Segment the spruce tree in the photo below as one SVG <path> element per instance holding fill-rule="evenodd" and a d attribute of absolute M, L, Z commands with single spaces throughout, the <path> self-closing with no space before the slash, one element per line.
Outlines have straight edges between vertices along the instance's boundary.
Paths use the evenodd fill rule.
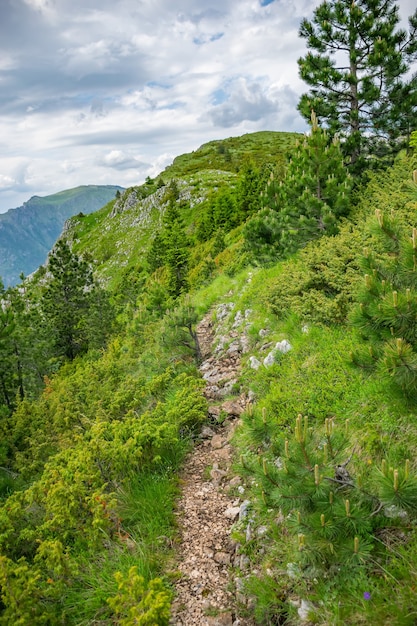
<path fill-rule="evenodd" d="M 299 59 L 300 77 L 311 87 L 310 91 L 302 96 L 299 105 L 299 111 L 308 120 L 312 109 L 316 112 L 320 124 L 325 124 L 332 136 L 338 132 L 344 139 L 343 148 L 354 171 L 359 172 L 367 148 L 396 141 L 417 124 L 416 106 L 417 80 L 415 76 L 408 83 L 404 78 L 416 57 L 417 49 L 417 10 L 409 20 L 410 32 L 397 28 L 400 20 L 398 7 L 393 0 L 330 0 L 322 3 L 315 11 L 312 21 L 304 19 L 301 24 L 299 34 L 305 39 L 309 51 L 306 56 Z"/>

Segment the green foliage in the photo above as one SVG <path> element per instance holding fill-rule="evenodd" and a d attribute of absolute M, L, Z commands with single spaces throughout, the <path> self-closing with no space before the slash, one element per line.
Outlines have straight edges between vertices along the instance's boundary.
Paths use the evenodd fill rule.
<path fill-rule="evenodd" d="M 377 367 L 380 373 L 397 384 L 405 393 L 414 394 L 417 389 L 416 321 L 417 307 L 416 277 L 417 259 L 417 232 L 414 228 L 410 238 L 403 233 L 400 225 L 377 210 L 374 230 L 383 252 L 373 252 L 371 248 L 366 249 L 363 259 L 363 265 L 365 272 L 365 283 L 359 298 L 359 304 L 351 319 L 370 342 L 368 355 L 358 353 L 353 355 L 354 361 L 365 367 Z"/>
<path fill-rule="evenodd" d="M 308 241 L 324 234 L 335 234 L 338 229 L 338 219 L 348 213 L 352 180 L 344 166 L 338 140 L 330 141 L 325 131 L 320 128 L 313 112 L 311 133 L 299 144 L 290 161 L 283 181 L 276 178 L 272 171 L 262 198 L 265 208 L 246 224 L 244 231 L 247 249 L 262 260 L 266 258 L 269 246 L 271 259 L 290 253 L 305 245 Z"/>
<path fill-rule="evenodd" d="M 410 18 L 409 33 L 397 27 L 400 21 L 398 5 L 392 0 L 388 2 L 363 0 L 353 3 L 348 0 L 333 0 L 321 4 L 315 9 L 312 21 L 303 18 L 300 28 L 300 36 L 305 39 L 309 52 L 299 60 L 300 77 L 310 86 L 310 91 L 302 96 L 299 105 L 300 112 L 308 121 L 312 110 L 316 111 L 319 121 L 328 127 L 332 137 L 337 133 L 344 137 L 343 148 L 349 162 L 356 173 L 360 173 L 365 164 L 364 158 L 369 150 L 373 154 L 388 152 L 391 147 L 397 148 L 404 136 L 407 141 L 411 131 L 415 127 L 416 77 L 407 82 L 404 78 L 414 58 L 417 47 L 416 31 L 417 13 Z"/>
<path fill-rule="evenodd" d="M 265 131 L 253 133 L 249 133 L 239 137 L 231 137 L 220 141 L 216 140 L 203 145 L 193 153 L 179 156 L 174 159 L 173 164 L 166 168 L 164 175 L 170 178 L 175 177 L 181 177 L 206 170 L 233 171 L 240 167 L 243 160 L 249 155 L 257 166 L 268 161 L 272 163 L 283 160 L 283 156 L 293 145 L 297 137 L 296 133 Z"/>
<path fill-rule="evenodd" d="M 214 234 L 220 230 L 224 231 L 228 231 L 239 224 L 240 220 L 236 195 L 236 192 L 229 187 L 223 187 L 211 195 L 202 214 L 197 228 L 196 235 L 198 240 L 203 242 L 211 238 Z"/>
<path fill-rule="evenodd" d="M 57 243 L 48 260 L 47 270 L 53 277 L 43 289 L 41 300 L 41 307 L 54 340 L 56 357 L 64 356 L 72 361 L 78 354 L 86 351 L 89 345 L 95 343 L 97 348 L 102 346 L 111 326 L 111 311 L 109 303 L 102 289 L 94 282 L 92 271 L 87 262 L 73 253 L 65 240 L 60 239 Z"/>
<path fill-rule="evenodd" d="M 201 363 L 202 357 L 199 342 L 196 330 L 196 325 L 198 318 L 195 309 L 190 305 L 189 301 L 186 300 L 173 310 L 167 313 L 164 320 L 166 331 L 164 332 L 163 341 L 168 346 L 177 346 L 185 350 L 185 354 L 191 354 L 197 364 Z"/>
<path fill-rule="evenodd" d="M 285 554 L 280 558 L 289 560 L 287 574 L 280 573 L 280 581 L 273 592 L 262 584 L 264 591 L 258 590 L 253 580 L 248 589 L 260 597 L 259 618 L 267 619 L 268 607 L 263 596 L 267 595 L 269 608 L 276 615 L 284 615 L 288 586 L 294 592 L 303 595 L 308 588 L 308 598 L 318 599 L 338 588 L 337 595 L 346 598 L 353 590 L 361 595 L 372 586 L 372 578 L 379 568 L 379 576 L 388 575 L 391 567 L 392 553 L 388 537 L 393 533 L 404 543 L 415 518 L 417 477 L 413 475 L 408 459 L 398 468 L 383 460 L 380 465 L 359 454 L 348 424 L 336 425 L 333 418 L 327 418 L 323 427 L 299 415 L 293 432 L 282 432 L 274 426 L 274 421 L 264 410 L 260 413 L 249 412 L 245 419 L 245 424 L 257 449 L 257 455 L 246 448 L 241 457 L 241 469 L 244 475 L 252 476 L 258 490 L 262 510 L 275 511 L 287 544 Z M 346 623 L 355 623 L 356 606 L 345 613 Z M 353 622 L 347 621 L 353 613 Z"/>
<path fill-rule="evenodd" d="M 137 568 L 132 566 L 126 578 L 118 571 L 115 575 L 118 586 L 118 592 L 113 598 L 108 598 L 107 602 L 118 618 L 118 623 L 122 626 L 168 626 L 170 614 L 170 594 L 160 579 L 152 579 L 146 587 L 143 577 L 137 575 Z"/>
<path fill-rule="evenodd" d="M 393 273 L 415 217 L 415 182 L 409 179 L 415 158 L 402 154 L 390 171 L 369 176 L 369 184 L 352 196 L 354 220 L 337 223 L 339 233 L 308 244 L 286 262 L 278 262 L 277 184 L 283 176 L 282 136 L 269 133 L 215 142 L 177 160 L 161 179 L 124 192 L 115 205 L 73 221 L 67 235 L 74 238 L 72 252 L 107 283 L 118 313 L 117 333 L 101 348 L 104 338 L 94 328 L 107 326 L 97 299 L 95 323 L 83 325 L 87 351 L 71 361 L 53 356 L 38 303 L 48 273 L 3 296 L 3 313 L 13 316 L 4 322 L 0 345 L 13 405 L 0 407 L 0 624 L 168 623 L 170 594 L 164 583 L 164 570 L 171 569 L 175 529 L 176 474 L 208 410 L 196 364 L 199 359 L 197 321 L 220 301 L 250 314 L 237 332 L 245 332 L 250 351 L 242 356 L 242 373 L 234 387 L 254 392 L 253 412 L 244 415 L 234 441 L 243 456 L 242 473 L 250 479 L 242 485 L 251 503 L 250 517 L 236 526 L 242 553 L 250 559 L 251 576 L 248 585 L 258 623 L 297 622 L 296 600 L 308 597 L 314 605 L 312 619 L 321 624 L 412 624 L 416 546 L 415 527 L 416 491 L 414 455 L 417 436 L 414 403 L 403 395 L 390 395 L 384 377 L 350 365 L 349 356 L 364 340 L 345 322 L 361 281 L 359 264 L 362 245 L 368 245 L 380 266 Z M 396 210 L 400 220 L 389 248 L 366 230 L 370 205 Z M 270 367 L 249 368 L 249 353 L 263 360 L 270 347 L 285 338 L 293 347 Z M 253 228 L 258 266 L 249 268 L 242 235 L 248 215 Z M 237 200 L 248 162 L 247 182 L 253 204 L 239 214 Z M 264 188 L 272 168 L 275 174 L 263 197 L 264 212 L 251 215 L 257 201 L 256 178 Z M 308 415 L 307 441 L 292 432 L 293 415 Z M 171 270 L 184 260 L 185 284 L 174 290 Z M 186 259 L 170 257 L 171 269 L 162 243 L 184 249 Z M 218 227 L 199 235 L 208 207 Z M 391 362 L 398 346 L 389 335 L 384 358 Z M 349 418 L 349 434 L 336 427 L 329 433 L 320 426 L 343 423 Z M 24 399 L 19 398 L 19 361 L 22 368 Z M 37 383 L 46 374 L 43 393 L 37 398 Z M 325 461 L 324 442 L 333 446 Z M 334 504 L 330 506 L 330 487 L 334 487 Z M 403 255 L 403 272 L 411 256 Z"/>
<path fill-rule="evenodd" d="M 168 291 L 175 299 L 187 290 L 187 274 L 189 251 L 189 243 L 181 216 L 178 208 L 174 202 L 175 190 L 171 192 L 171 201 L 164 216 L 164 229 L 162 233 L 164 244 L 164 260 L 168 270 Z"/>
<path fill-rule="evenodd" d="M 268 290 L 263 297 L 263 301 L 277 316 L 282 317 L 289 310 L 297 314 L 305 322 L 326 323 L 343 323 L 346 319 L 355 298 L 360 281 L 359 250 L 362 246 L 363 236 L 348 223 L 341 226 L 339 235 L 322 239 L 318 242 L 313 242 L 300 252 L 297 258 L 286 262 L 281 273 L 269 282 Z"/>

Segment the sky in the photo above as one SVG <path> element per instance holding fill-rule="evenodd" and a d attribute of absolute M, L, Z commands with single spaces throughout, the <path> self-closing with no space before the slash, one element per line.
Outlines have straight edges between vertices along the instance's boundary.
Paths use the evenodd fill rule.
<path fill-rule="evenodd" d="M 264 130 L 304 132 L 307 128 L 297 109 L 297 103 L 306 86 L 298 77 L 297 59 L 306 53 L 304 42 L 297 34 L 302 17 L 311 18 L 318 1 L 310 0 L 0 0 L 0 213 L 21 205 L 33 195 L 44 196 L 84 184 L 116 184 L 125 187 L 142 184 L 147 176 L 155 177 L 179 155 L 194 150 L 208 141 Z M 414 0 L 399 0 L 400 12 L 404 18 L 414 11 Z"/>

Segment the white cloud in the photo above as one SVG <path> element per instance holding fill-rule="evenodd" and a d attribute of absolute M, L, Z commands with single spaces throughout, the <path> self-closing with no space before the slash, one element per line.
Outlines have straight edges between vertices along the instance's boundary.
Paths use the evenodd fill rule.
<path fill-rule="evenodd" d="M 14 0 L 1 9 L 0 34 L 0 212 L 16 206 L 31 195 L 43 195 L 82 184 L 118 184 L 125 186 L 142 183 L 148 175 L 155 176 L 179 154 L 196 149 L 204 142 L 259 130 L 304 130 L 306 126 L 296 110 L 298 98 L 305 88 L 298 77 L 297 58 L 304 53 L 304 44 L 297 35 L 301 17 L 310 15 L 318 0 L 206 0 L 80 0 Z"/>

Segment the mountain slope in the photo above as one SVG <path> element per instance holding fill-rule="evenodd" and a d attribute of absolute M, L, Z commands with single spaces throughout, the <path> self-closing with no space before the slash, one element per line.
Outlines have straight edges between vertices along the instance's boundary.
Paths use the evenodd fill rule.
<path fill-rule="evenodd" d="M 93 257 L 98 275 L 113 289 L 131 269 L 136 271 L 156 232 L 160 229 L 162 217 L 168 204 L 167 190 L 171 181 L 175 180 L 178 187 L 182 218 L 189 233 L 193 234 L 205 202 L 222 187 L 232 189 L 236 188 L 244 165 L 249 160 L 259 167 L 267 164 L 283 169 L 287 152 L 294 146 L 300 135 L 287 132 L 263 131 L 223 140 L 216 140 L 202 145 L 196 151 L 178 156 L 155 180 L 141 186 L 128 189 L 114 205 L 106 207 L 86 217 L 75 217 L 69 222 L 66 236 L 73 240 L 76 253 L 89 253 Z"/>
<path fill-rule="evenodd" d="M 65 222 L 68 218 L 78 213 L 88 214 L 98 209 L 110 201 L 121 187 L 109 185 L 105 186 L 88 185 L 75 188 L 44 197 L 34 196 L 21 207 L 9 210 L 6 214 L 0 214 L 0 275 L 6 287 L 17 283 L 22 272 L 27 275 L 32 272 L 45 261 L 47 255 L 61 232 Z"/>

